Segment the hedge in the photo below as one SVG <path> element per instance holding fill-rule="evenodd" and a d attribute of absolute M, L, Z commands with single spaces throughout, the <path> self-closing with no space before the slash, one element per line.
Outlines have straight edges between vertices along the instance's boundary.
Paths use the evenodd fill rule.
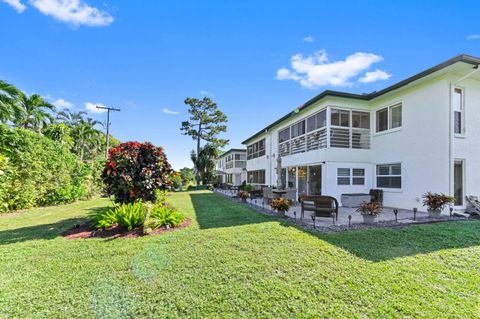
<path fill-rule="evenodd" d="M 65 146 L 38 133 L 20 128 L 12 128 L 7 125 L 0 125 L 0 212 L 43 206 L 67 203 L 79 199 L 90 197 L 99 192 L 101 187 L 100 171 L 103 163 L 83 163 Z"/>

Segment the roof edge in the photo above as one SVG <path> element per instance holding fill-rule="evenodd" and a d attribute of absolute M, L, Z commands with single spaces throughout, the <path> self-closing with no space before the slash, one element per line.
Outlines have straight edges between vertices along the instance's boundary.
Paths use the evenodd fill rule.
<path fill-rule="evenodd" d="M 295 116 L 299 111 L 303 110 L 322 99 L 328 96 L 333 97 L 349 98 L 358 100 L 369 101 L 387 93 L 400 88 L 440 70 L 458 62 L 462 62 L 474 65 L 480 65 L 480 58 L 465 54 L 461 54 L 432 67 L 396 83 L 379 91 L 366 94 L 360 94 L 337 91 L 329 90 L 324 91 L 309 100 L 298 108 L 282 117 L 243 141 L 242 144 L 246 145 L 250 141 L 258 137 L 262 134 L 268 132 L 268 130 L 292 116 Z"/>

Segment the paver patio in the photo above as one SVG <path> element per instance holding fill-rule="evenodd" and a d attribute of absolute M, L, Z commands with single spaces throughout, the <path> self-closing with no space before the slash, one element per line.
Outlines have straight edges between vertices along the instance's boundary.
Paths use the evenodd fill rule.
<path fill-rule="evenodd" d="M 382 213 L 377 217 L 376 222 L 384 224 L 390 222 L 394 223 L 396 221 L 400 224 L 407 224 L 422 223 L 429 219 L 428 213 L 419 211 L 416 212 L 414 220 L 414 210 L 398 209 L 397 219 L 395 219 L 394 208 L 390 207 L 383 207 Z M 319 217 L 315 217 L 315 227 L 328 227 L 334 225 L 339 226 L 358 225 L 363 224 L 363 218 L 361 214 L 355 210 L 357 208 L 344 207 L 340 206 L 339 209 L 338 220 L 333 223 L 333 218 Z M 266 212 L 274 212 L 269 205 L 264 202 L 262 198 L 257 198 L 255 199 L 247 199 L 247 204 L 260 209 Z M 295 220 L 300 220 L 301 211 L 301 207 L 299 203 L 292 205 L 286 216 Z M 312 212 L 306 211 L 302 223 L 313 226 Z M 217 193 L 222 194 L 238 201 L 236 197 L 236 193 L 228 190 L 215 190 Z M 447 219 L 451 217 L 444 213 L 439 219 Z M 349 216 L 351 216 L 351 220 L 349 220 Z"/>

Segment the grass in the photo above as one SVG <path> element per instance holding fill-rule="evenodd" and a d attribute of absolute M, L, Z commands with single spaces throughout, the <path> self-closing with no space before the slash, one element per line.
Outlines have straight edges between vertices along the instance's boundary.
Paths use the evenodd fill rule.
<path fill-rule="evenodd" d="M 193 220 L 191 226 L 180 231 L 139 238 L 67 240 L 60 236 L 61 232 L 84 219 L 89 210 L 109 205 L 108 201 L 101 199 L 62 206 L 28 211 L 0 217 L 0 318 L 171 318 L 188 317 L 271 318 L 275 317 L 394 318 L 480 318 L 480 222 L 458 222 L 413 226 L 399 230 L 383 229 L 315 235 L 254 211 L 208 191 L 174 193 L 168 200 Z"/>

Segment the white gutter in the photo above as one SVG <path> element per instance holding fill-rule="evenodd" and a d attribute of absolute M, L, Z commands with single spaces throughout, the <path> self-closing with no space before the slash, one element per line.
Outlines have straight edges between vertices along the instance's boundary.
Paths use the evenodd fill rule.
<path fill-rule="evenodd" d="M 455 162 L 453 147 L 454 149 L 454 141 L 455 137 L 454 128 L 454 120 L 453 99 L 455 86 L 459 83 L 463 81 L 479 71 L 480 70 L 479 65 L 475 65 L 473 70 L 451 84 L 450 85 L 450 98 L 449 109 L 450 115 L 449 117 L 450 121 L 449 132 L 449 192 L 453 197 L 454 191 L 454 160 Z M 465 119 L 462 120 L 465 121 Z"/>

